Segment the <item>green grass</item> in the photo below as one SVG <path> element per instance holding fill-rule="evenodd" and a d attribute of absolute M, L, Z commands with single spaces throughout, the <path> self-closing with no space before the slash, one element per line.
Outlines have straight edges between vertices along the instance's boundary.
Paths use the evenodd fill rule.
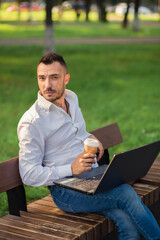
<path fill-rule="evenodd" d="M 122 29 L 121 23 L 119 22 L 102 23 L 98 22 L 88 22 L 90 23 L 74 22 L 69 23 L 63 22 L 57 22 L 54 26 L 55 32 L 55 36 L 58 38 L 62 38 L 67 37 L 65 38 L 87 37 L 143 37 L 160 36 L 160 27 L 156 26 L 141 25 L 141 28 L 139 32 L 134 32 L 132 29 L 132 25 L 131 25 L 126 29 Z M 27 25 L 17 24 L 1 23 L 0 26 L 0 39 L 12 39 L 35 38 L 43 38 L 44 34 L 44 25 L 42 24 L 35 24 Z"/>
<path fill-rule="evenodd" d="M 159 109 L 160 101 L 159 88 L 160 90 L 160 83 L 159 79 L 160 73 L 160 45 L 156 44 L 150 44 L 100 45 L 87 45 L 57 45 L 57 52 L 63 55 L 67 62 L 69 71 L 71 75 L 71 79 L 68 87 L 77 93 L 79 97 L 79 102 L 86 121 L 87 131 L 115 122 L 118 122 L 123 136 L 124 142 L 110 150 L 111 154 L 123 151 L 160 139 L 159 123 L 160 113 Z M 19 120 L 23 113 L 33 104 L 36 99 L 38 89 L 36 77 L 36 65 L 43 52 L 42 46 L 28 46 L 24 47 L 18 46 L 0 46 L 0 70 L 1 74 L 0 79 L 0 88 L 1 92 L 0 97 L 0 130 L 1 134 L 0 143 L 0 162 L 18 155 L 18 142 L 16 134 L 16 128 Z M 48 190 L 44 187 L 36 188 L 27 187 L 27 200 L 32 201 L 48 194 Z M 0 194 L 0 216 L 6 214 L 7 210 L 6 193 Z"/>
<path fill-rule="evenodd" d="M 76 21 L 76 16 L 75 11 L 71 10 L 72 11 L 66 11 L 63 13 L 61 18 L 58 17 L 58 13 L 53 13 L 53 16 L 55 35 L 57 38 L 61 38 L 91 37 L 143 37 L 160 36 L 160 29 L 158 25 L 154 24 L 159 22 L 159 14 L 154 14 L 145 16 L 141 15 L 139 16 L 142 21 L 139 33 L 132 30 L 132 24 L 133 16 L 129 14 L 129 18 L 131 23 L 126 30 L 122 29 L 121 23 L 124 16 L 116 16 L 116 14 L 108 14 L 109 23 L 102 23 L 98 21 L 98 16 L 97 12 L 92 11 L 89 15 L 90 22 L 85 22 L 85 13 L 82 11 L 79 21 Z M 0 39 L 39 38 L 43 38 L 44 34 L 44 24 L 45 14 L 44 10 L 38 11 L 39 12 L 33 11 L 32 14 L 32 22 L 28 22 L 28 12 L 22 11 L 20 21 L 17 19 L 18 15 L 17 11 L 8 13 L 6 11 L 8 4 L 2 4 L 2 9 L 0 12 Z M 146 24 L 146 20 L 152 22 L 152 25 Z"/>

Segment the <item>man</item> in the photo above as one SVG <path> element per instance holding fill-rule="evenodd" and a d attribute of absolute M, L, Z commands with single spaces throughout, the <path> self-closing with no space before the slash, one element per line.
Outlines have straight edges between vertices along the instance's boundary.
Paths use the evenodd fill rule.
<path fill-rule="evenodd" d="M 39 89 L 38 98 L 32 107 L 24 114 L 19 123 L 18 128 L 19 145 L 20 149 L 19 154 L 19 167 L 22 180 L 25 184 L 33 186 L 40 186 L 44 185 L 49 187 L 54 203 L 62 210 L 72 212 L 99 212 L 104 215 L 111 218 L 117 225 L 119 233 L 119 239 L 125 240 L 140 239 L 140 233 L 147 239 L 160 239 L 160 229 L 151 213 L 141 201 L 130 185 L 124 184 L 109 191 L 99 194 L 93 195 L 88 195 L 53 185 L 53 180 L 68 176 L 80 174 L 91 169 L 95 156 L 96 155 L 84 152 L 84 141 L 87 137 L 96 138 L 88 133 L 87 134 L 84 120 L 80 109 L 78 105 L 78 100 L 76 94 L 71 91 L 66 89 L 70 76 L 67 71 L 67 67 L 63 57 L 54 53 L 49 53 L 41 58 L 37 68 L 37 73 Z M 103 147 L 100 142 L 98 161 L 103 155 Z"/>

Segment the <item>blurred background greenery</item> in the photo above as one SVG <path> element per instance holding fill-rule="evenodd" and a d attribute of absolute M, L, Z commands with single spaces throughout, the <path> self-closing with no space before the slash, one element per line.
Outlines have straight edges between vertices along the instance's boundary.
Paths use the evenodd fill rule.
<path fill-rule="evenodd" d="M 83 113 L 88 131 L 116 122 L 119 124 L 123 137 L 124 142 L 110 150 L 111 156 L 115 153 L 124 151 L 160 139 L 159 122 L 160 113 L 159 111 L 160 99 L 159 94 L 160 80 L 160 27 L 158 7 L 158 1 L 146 1 L 141 1 L 141 6 L 146 7 L 150 12 L 145 14 L 138 13 L 139 24 L 139 28 L 135 31 L 133 24 L 135 16 L 133 10 L 137 1 L 130 1 L 130 11 L 127 16 L 128 24 L 124 28 L 123 23 L 126 12 L 118 13 L 116 9 L 122 1 L 104 1 L 105 11 L 105 18 L 101 19 L 98 3 L 94 1 L 91 1 L 90 11 L 86 22 L 86 11 L 84 7 L 86 2 L 82 1 L 78 1 L 79 6 L 84 6 L 79 9 L 78 16 L 72 1 L 53 1 L 53 5 L 51 9 L 52 15 L 52 29 L 56 42 L 53 47 L 57 53 L 62 54 L 68 64 L 68 68 L 71 78 L 68 88 L 76 92 L 79 97 L 79 103 Z M 38 89 L 36 77 L 36 68 L 38 61 L 43 54 L 44 50 L 44 45 L 37 42 L 35 45 L 29 44 L 31 39 L 43 40 L 45 36 L 46 22 L 46 11 L 45 9 L 47 2 L 32 1 L 32 9 L 23 8 L 25 2 L 1 1 L 0 16 L 0 128 L 1 135 L 0 142 L 0 161 L 4 161 L 18 155 L 18 142 L 16 130 L 18 122 L 25 111 L 33 104 L 36 99 Z M 47 188 L 43 187 L 34 188 L 26 186 L 27 192 L 27 201 L 31 202 L 48 194 Z M 0 195 L 0 216 L 7 214 L 7 198 L 5 193 Z M 117 43 L 103 44 L 98 41 L 99 38 L 108 39 L 113 38 Z M 82 43 L 80 38 L 86 39 L 89 38 L 97 39 L 97 43 Z M 128 42 L 120 43 L 119 40 L 124 38 L 131 39 L 136 37 L 137 43 Z M 65 44 L 65 39 L 79 39 L 76 43 Z M 18 45 L 17 41 L 22 38 L 25 44 Z M 146 43 L 137 42 L 142 38 L 146 39 Z M 58 43 L 58 39 L 64 39 L 64 44 Z M 38 7 L 34 9 L 33 6 Z"/>

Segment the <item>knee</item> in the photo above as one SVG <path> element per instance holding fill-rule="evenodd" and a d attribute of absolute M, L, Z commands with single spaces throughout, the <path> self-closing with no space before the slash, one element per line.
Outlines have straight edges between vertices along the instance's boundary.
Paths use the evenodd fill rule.
<path fill-rule="evenodd" d="M 123 198 L 129 200 L 130 198 L 131 201 L 138 200 L 139 202 L 139 197 L 138 196 L 131 185 L 127 184 L 123 184 L 119 187 L 121 188 L 121 193 Z"/>

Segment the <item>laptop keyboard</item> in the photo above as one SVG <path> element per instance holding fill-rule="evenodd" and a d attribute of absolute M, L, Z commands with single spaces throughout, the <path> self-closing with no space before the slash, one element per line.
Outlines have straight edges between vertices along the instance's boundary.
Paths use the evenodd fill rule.
<path fill-rule="evenodd" d="M 72 186 L 83 188 L 94 188 L 99 182 L 99 180 L 87 180 L 79 179 L 73 183 L 72 182 Z"/>
<path fill-rule="evenodd" d="M 100 179 L 101 179 L 102 175 L 103 174 L 100 174 L 92 178 L 88 179 L 77 179 L 76 181 L 72 182 L 72 186 L 78 187 L 77 186 L 81 188 L 86 188 L 88 189 L 97 187 L 98 184 Z"/>

